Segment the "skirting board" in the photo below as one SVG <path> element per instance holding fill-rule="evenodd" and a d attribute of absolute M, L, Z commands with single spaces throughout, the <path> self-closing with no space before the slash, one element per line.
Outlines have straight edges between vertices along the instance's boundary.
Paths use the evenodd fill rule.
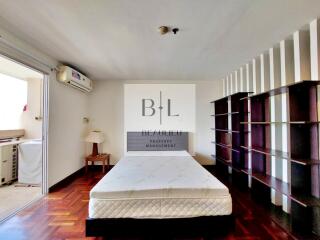
<path fill-rule="evenodd" d="M 84 167 L 81 168 L 75 172 L 50 187 L 49 188 L 49 193 L 53 192 L 66 186 L 71 182 L 81 175 L 83 175 L 85 171 Z"/>
<path fill-rule="evenodd" d="M 49 193 L 53 192 L 64 187 L 65 187 L 77 178 L 82 175 L 85 174 L 85 167 L 83 167 L 78 170 L 65 178 L 57 183 L 50 187 L 49 188 Z M 102 166 L 100 165 L 89 165 L 89 171 L 91 170 L 98 171 L 102 171 Z M 113 165 L 111 165 L 110 164 L 109 169 L 112 169 Z"/>

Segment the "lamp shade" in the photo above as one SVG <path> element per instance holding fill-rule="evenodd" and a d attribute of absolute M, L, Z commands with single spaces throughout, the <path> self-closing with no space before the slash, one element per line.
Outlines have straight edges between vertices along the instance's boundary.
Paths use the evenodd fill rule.
<path fill-rule="evenodd" d="M 105 138 L 104 140 L 104 134 L 102 132 L 98 131 L 91 131 L 87 137 L 85 139 L 86 142 L 96 143 L 100 143 L 104 142 Z"/>

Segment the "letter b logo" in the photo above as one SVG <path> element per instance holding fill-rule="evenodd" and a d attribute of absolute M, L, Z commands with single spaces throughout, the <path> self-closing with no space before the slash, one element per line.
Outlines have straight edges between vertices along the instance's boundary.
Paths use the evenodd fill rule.
<path fill-rule="evenodd" d="M 142 99 L 142 116 L 153 116 L 155 114 L 154 101 L 153 99 Z"/>

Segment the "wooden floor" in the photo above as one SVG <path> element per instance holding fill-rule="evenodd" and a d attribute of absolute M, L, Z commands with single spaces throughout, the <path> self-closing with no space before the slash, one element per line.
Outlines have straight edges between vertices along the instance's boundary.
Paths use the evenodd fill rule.
<path fill-rule="evenodd" d="M 50 194 L 24 210 L 19 214 L 0 225 L 0 240 L 15 240 L 26 239 L 31 240 L 52 239 L 85 239 L 85 219 L 88 214 L 88 209 L 89 191 L 99 180 L 102 176 L 100 172 L 90 172 L 88 175 L 80 176 L 68 185 Z M 242 240 L 265 239 L 311 239 L 311 236 L 298 237 L 291 234 L 287 226 L 286 217 L 279 211 L 256 203 L 252 200 L 248 191 L 241 191 L 233 186 L 225 179 L 224 181 L 230 188 L 232 194 L 233 204 L 233 211 L 236 218 L 235 223 L 235 229 L 226 236 L 218 239 L 233 239 Z M 156 236 L 150 237 L 141 237 L 141 239 L 154 239 Z M 197 240 L 203 239 L 200 235 Z M 90 240 L 96 238 L 86 238 Z M 281 227 L 278 223 L 281 223 Z"/>

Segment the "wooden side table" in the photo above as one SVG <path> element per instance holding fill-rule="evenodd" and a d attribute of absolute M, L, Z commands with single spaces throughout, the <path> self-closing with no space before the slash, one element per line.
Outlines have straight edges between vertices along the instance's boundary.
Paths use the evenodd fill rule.
<path fill-rule="evenodd" d="M 90 155 L 85 158 L 85 164 L 86 174 L 88 171 L 88 164 L 89 160 L 94 166 L 94 162 L 98 162 L 101 161 L 102 163 L 102 169 L 103 173 L 105 173 L 105 169 L 106 163 L 109 170 L 110 162 L 110 154 L 104 153 L 103 154 L 99 154 L 95 156 Z"/>

